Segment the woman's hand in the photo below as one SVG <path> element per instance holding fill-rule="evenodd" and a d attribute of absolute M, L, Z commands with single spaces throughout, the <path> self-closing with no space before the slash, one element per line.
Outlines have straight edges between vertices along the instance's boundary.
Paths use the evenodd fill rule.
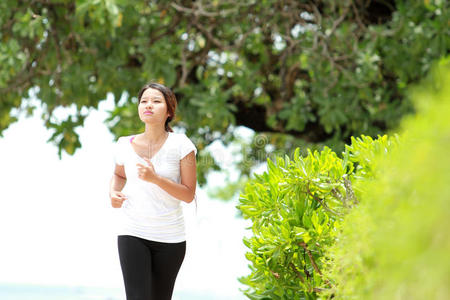
<path fill-rule="evenodd" d="M 145 166 L 141 164 L 136 164 L 138 169 L 138 177 L 143 180 L 146 181 L 153 183 L 156 183 L 159 177 L 156 173 L 153 165 L 149 159 L 145 158 L 144 159 L 148 164 L 149 165 Z"/>
<path fill-rule="evenodd" d="M 127 196 L 121 192 L 119 191 L 112 191 L 110 194 L 111 203 L 112 207 L 116 208 L 120 208 L 125 200 L 127 200 Z"/>

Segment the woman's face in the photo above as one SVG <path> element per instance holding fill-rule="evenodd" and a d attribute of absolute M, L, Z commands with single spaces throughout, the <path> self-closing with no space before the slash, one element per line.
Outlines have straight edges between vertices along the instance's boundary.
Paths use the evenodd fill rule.
<path fill-rule="evenodd" d="M 169 115 L 167 111 L 167 105 L 164 97 L 162 93 L 158 90 L 152 88 L 148 88 L 143 93 L 139 103 L 138 110 L 140 119 L 145 123 L 150 123 L 155 124 L 162 123 L 163 126 L 166 120 Z"/>

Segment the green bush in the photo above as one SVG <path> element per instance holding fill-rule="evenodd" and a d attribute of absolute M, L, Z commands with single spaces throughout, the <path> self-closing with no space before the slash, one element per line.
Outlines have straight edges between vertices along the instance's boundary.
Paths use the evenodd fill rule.
<path fill-rule="evenodd" d="M 381 136 L 374 140 L 366 135 L 359 138 L 352 138 L 352 144 L 346 148 L 342 158 L 326 147 L 321 151 L 308 152 L 307 157 L 301 157 L 297 148 L 292 159 L 287 156 L 283 158 L 278 157 L 273 161 L 267 159 L 268 171 L 258 175 L 245 186 L 245 192 L 241 194 L 239 208 L 245 218 L 251 219 L 254 236 L 244 239 L 244 243 L 251 251 L 245 255 L 251 263 L 250 267 L 252 271 L 250 275 L 240 278 L 241 282 L 249 286 L 245 293 L 250 299 L 314 299 L 322 289 L 329 288 L 322 274 L 324 249 L 335 242 L 338 227 L 345 213 L 358 202 L 359 191 L 353 189 L 354 183 L 362 180 L 367 181 L 373 178 L 375 157 L 387 153 L 397 142 L 398 137 Z"/>
<path fill-rule="evenodd" d="M 377 158 L 376 179 L 369 182 L 359 181 L 355 186 L 360 192 L 361 203 L 346 216 L 337 235 L 337 243 L 327 243 L 323 261 L 324 275 L 329 281 L 329 285 L 321 284 L 327 290 L 323 294 L 323 298 L 350 299 L 450 299 L 450 206 L 450 76 L 449 61 L 444 61 L 439 68 L 435 69 L 423 87 L 413 89 L 415 105 L 418 113 L 415 117 L 409 117 L 402 122 L 401 131 L 402 143 L 385 157 Z"/>

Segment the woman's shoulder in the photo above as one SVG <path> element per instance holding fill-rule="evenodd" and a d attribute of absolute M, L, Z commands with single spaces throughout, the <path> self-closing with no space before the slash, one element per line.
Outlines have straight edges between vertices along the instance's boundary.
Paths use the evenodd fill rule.
<path fill-rule="evenodd" d="M 181 142 L 185 141 L 190 140 L 188 136 L 184 133 L 179 132 L 175 133 L 177 132 L 172 132 L 170 133 L 174 140 L 176 140 L 180 142 Z"/>
<path fill-rule="evenodd" d="M 179 152 L 181 156 L 182 157 L 183 157 L 187 154 L 193 151 L 197 154 L 197 150 L 195 145 L 188 136 L 184 133 L 176 133 L 172 135 L 174 136 L 173 141 L 176 141 L 172 144 L 175 145 Z"/>

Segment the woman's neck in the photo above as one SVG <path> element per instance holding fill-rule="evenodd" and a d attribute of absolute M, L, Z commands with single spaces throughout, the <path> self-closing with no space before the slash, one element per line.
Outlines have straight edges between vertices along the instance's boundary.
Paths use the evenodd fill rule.
<path fill-rule="evenodd" d="M 157 142 L 165 138 L 168 133 L 166 131 L 164 127 L 150 127 L 147 123 L 146 126 L 144 133 L 142 134 L 142 138 L 149 142 Z"/>

